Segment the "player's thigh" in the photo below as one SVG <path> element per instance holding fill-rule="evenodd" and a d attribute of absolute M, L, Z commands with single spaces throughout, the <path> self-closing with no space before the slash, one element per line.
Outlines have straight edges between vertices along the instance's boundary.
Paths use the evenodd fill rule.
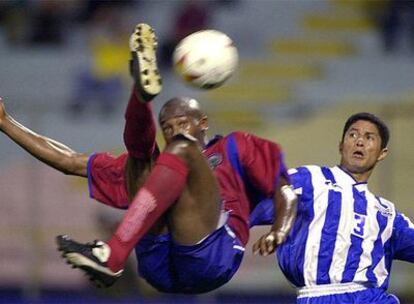
<path fill-rule="evenodd" d="M 184 155 L 189 171 L 186 187 L 181 196 L 169 211 L 169 226 L 170 232 L 173 236 L 175 241 L 185 245 L 195 244 L 209 234 L 216 230 L 221 212 L 221 202 L 217 180 L 198 146 L 194 143 L 190 143 L 185 149 Z"/>

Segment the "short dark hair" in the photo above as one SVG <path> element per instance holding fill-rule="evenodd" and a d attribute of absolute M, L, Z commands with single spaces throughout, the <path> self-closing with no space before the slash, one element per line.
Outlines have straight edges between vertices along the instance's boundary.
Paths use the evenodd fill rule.
<path fill-rule="evenodd" d="M 375 115 L 371 113 L 365 112 L 361 112 L 352 115 L 348 118 L 344 126 L 342 136 L 342 141 L 344 140 L 345 134 L 351 126 L 352 125 L 356 122 L 360 120 L 368 121 L 376 125 L 377 128 L 379 132 L 381 139 L 381 149 L 386 148 L 389 140 L 390 134 L 389 130 L 387 126 L 380 118 Z"/>

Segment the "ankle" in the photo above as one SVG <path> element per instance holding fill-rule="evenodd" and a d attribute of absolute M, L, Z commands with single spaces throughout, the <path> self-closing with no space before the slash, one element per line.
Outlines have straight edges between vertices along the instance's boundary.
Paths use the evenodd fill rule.
<path fill-rule="evenodd" d="M 108 268 L 115 273 L 123 269 L 127 258 L 129 253 L 124 253 L 128 250 L 124 247 L 119 239 L 118 239 L 115 234 L 107 243 L 111 250 L 110 256 L 109 257 L 107 263 Z"/>

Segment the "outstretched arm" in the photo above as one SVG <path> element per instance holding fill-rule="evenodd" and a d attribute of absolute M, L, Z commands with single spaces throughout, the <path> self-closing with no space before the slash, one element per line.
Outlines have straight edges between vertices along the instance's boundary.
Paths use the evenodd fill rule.
<path fill-rule="evenodd" d="M 277 247 L 285 241 L 290 231 L 294 224 L 296 218 L 297 204 L 297 197 L 293 190 L 284 177 L 280 177 L 282 178 L 273 198 L 274 202 L 275 216 L 275 221 L 270 231 L 262 236 L 253 246 L 253 253 L 255 254 L 259 253 L 264 256 L 271 254 L 275 251 Z"/>
<path fill-rule="evenodd" d="M 88 155 L 77 153 L 68 147 L 56 141 L 36 133 L 25 127 L 11 117 L 6 112 L 4 104 L 0 97 L 0 131 L 7 135 L 11 139 L 20 146 L 36 158 L 46 164 L 66 174 L 87 177 L 87 169 Z"/>
<path fill-rule="evenodd" d="M 239 145 L 232 144 L 229 140 L 229 154 L 233 166 L 247 182 L 265 197 L 272 198 L 274 206 L 274 214 L 273 225 L 269 233 L 262 236 L 253 246 L 253 252 L 263 255 L 267 255 L 274 252 L 278 246 L 286 240 L 294 223 L 296 218 L 297 198 L 290 185 L 289 178 L 283 158 L 283 154 L 281 148 L 277 143 L 257 137 L 251 134 L 240 132 L 235 132 L 231 135 Z M 235 155 L 239 154 L 239 164 Z M 256 218 L 259 222 L 261 218 Z"/>

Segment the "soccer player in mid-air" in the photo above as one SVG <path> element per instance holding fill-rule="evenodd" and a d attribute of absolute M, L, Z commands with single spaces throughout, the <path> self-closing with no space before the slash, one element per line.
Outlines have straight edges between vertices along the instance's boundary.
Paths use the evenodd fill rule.
<path fill-rule="evenodd" d="M 158 119 L 167 146 L 161 153 L 155 141 L 155 125 L 150 102 L 161 90 L 161 79 L 158 72 L 155 53 L 156 39 L 153 29 L 145 24 L 138 24 L 131 37 L 130 46 L 132 57 L 130 68 L 136 84 L 132 92 L 125 115 L 124 142 L 128 151 L 117 158 L 107 153 L 80 154 L 57 142 L 28 130 L 5 113 L 4 105 L 0 104 L 0 130 L 38 159 L 63 172 L 88 178 L 91 197 L 112 207 L 127 209 L 124 218 L 110 240 L 84 244 L 76 242 L 67 236 L 57 236 L 58 247 L 70 264 L 81 269 L 100 285 L 111 286 L 122 273 L 125 261 L 135 247 L 140 275 L 160 291 L 178 293 L 197 293 L 210 291 L 229 281 L 240 265 L 249 235 L 249 226 L 255 222 L 254 214 L 263 221 L 261 212 L 256 212 L 262 198 L 272 198 L 275 204 L 274 223 L 269 233 L 260 242 L 265 254 L 272 253 L 287 237 L 296 215 L 296 197 L 290 186 L 280 146 L 275 143 L 244 132 L 235 132 L 225 137 L 216 137 L 208 142 L 206 135 L 208 124 L 207 117 L 196 100 L 185 97 L 175 97 L 166 102 L 160 111 Z"/>
<path fill-rule="evenodd" d="M 288 280 L 298 288 L 298 303 L 325 304 L 353 303 L 358 304 L 395 304 L 399 302 L 396 296 L 386 293 L 389 283 L 391 267 L 393 259 L 414 262 L 414 225 L 410 220 L 396 209 L 393 203 L 370 192 L 367 183 L 377 163 L 385 158 L 388 152 L 389 130 L 385 123 L 372 113 L 358 113 L 349 117 L 344 126 L 339 148 L 341 158 L 340 165 L 331 168 L 318 166 L 305 166 L 289 170 L 291 182 L 298 196 L 298 208 L 297 219 L 286 242 L 279 247 L 277 253 L 279 265 Z M 260 244 L 254 244 L 254 250 L 260 252 Z"/>

